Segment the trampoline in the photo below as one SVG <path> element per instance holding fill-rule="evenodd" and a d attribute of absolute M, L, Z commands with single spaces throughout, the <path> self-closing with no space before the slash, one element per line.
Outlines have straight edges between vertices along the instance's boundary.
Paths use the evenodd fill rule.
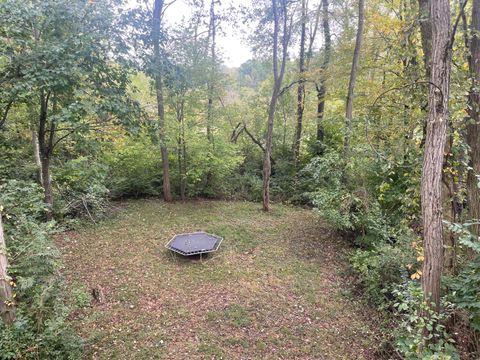
<path fill-rule="evenodd" d="M 209 253 L 217 251 L 223 239 L 217 235 L 209 234 L 205 232 L 193 232 L 195 233 L 179 234 L 174 236 L 165 246 L 168 249 L 174 252 L 185 256 L 200 255 Z"/>

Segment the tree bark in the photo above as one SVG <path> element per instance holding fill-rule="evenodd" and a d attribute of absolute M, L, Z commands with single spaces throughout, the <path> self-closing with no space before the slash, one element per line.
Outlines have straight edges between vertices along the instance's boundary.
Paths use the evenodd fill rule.
<path fill-rule="evenodd" d="M 422 171 L 421 187 L 424 251 L 424 259 L 422 281 L 422 287 L 425 299 L 434 311 L 438 311 L 440 304 L 440 284 L 444 261 L 442 191 L 442 174 L 447 134 L 449 87 L 451 63 L 450 30 L 450 9 L 449 0 L 438 0 L 430 2 L 430 11 L 432 27 L 432 53 L 429 98 L 429 109 L 426 127 L 426 138 Z"/>
<path fill-rule="evenodd" d="M 10 325 L 14 322 L 16 313 L 15 304 L 12 289 L 11 283 L 11 279 L 8 275 L 7 271 L 8 265 L 7 252 L 6 245 L 3 228 L 2 220 L 1 207 L 0 210 L 0 314 L 3 321 L 6 325 Z"/>
<path fill-rule="evenodd" d="M 289 32 L 287 28 L 287 7 L 286 0 L 272 0 L 272 7 L 274 19 L 273 46 L 273 65 L 274 85 L 272 91 L 272 95 L 269 107 L 268 115 L 265 150 L 264 154 L 263 175 L 263 210 L 267 212 L 270 206 L 270 187 L 271 165 L 272 145 L 273 129 L 276 106 L 282 83 L 287 59 L 287 47 L 289 39 Z M 278 47 L 280 27 L 280 14 L 283 14 L 283 33 L 282 56 L 279 70 L 278 57 Z M 278 2 L 281 6 L 281 9 L 278 9 Z"/>
<path fill-rule="evenodd" d="M 50 169 L 50 163 L 53 146 L 53 142 L 55 130 L 55 126 L 54 122 L 50 122 L 50 129 L 47 131 L 48 121 L 48 108 L 50 93 L 42 93 L 40 96 L 40 114 L 39 119 L 38 140 L 40 157 L 42 185 L 44 190 L 44 197 L 47 208 L 46 218 L 50 221 L 53 217 L 53 193 Z"/>
<path fill-rule="evenodd" d="M 166 140 L 165 117 L 163 90 L 162 65 L 160 50 L 160 33 L 162 12 L 164 4 L 164 0 L 155 0 L 152 23 L 152 35 L 154 46 L 154 75 L 157 105 L 157 109 L 159 133 L 160 147 L 162 160 L 163 174 L 163 197 L 166 202 L 172 202 L 172 197 L 170 185 L 170 177 L 168 153 Z"/>
<path fill-rule="evenodd" d="M 325 131 L 323 126 L 325 109 L 325 99 L 327 90 L 326 81 L 326 73 L 330 63 L 332 43 L 331 37 L 329 17 L 329 0 L 322 0 L 322 23 L 324 38 L 324 58 L 321 67 L 321 75 L 319 83 L 316 85 L 317 97 L 317 129 L 316 133 L 317 147 L 317 154 L 319 155 L 323 154 L 324 146 L 323 147 Z"/>
<path fill-rule="evenodd" d="M 474 0 L 472 8 L 471 37 L 469 41 L 470 54 L 469 57 L 469 65 L 471 81 L 471 87 L 468 98 L 468 114 L 470 118 L 467 124 L 467 130 L 466 139 L 469 146 L 470 167 L 467 177 L 467 195 L 469 218 L 474 221 L 480 221 L 480 190 L 479 186 L 480 166 L 480 0 Z M 472 232 L 478 240 L 480 235 L 480 225 L 477 224 L 472 227 Z"/>
<path fill-rule="evenodd" d="M 294 140 L 293 147 L 294 164 L 297 168 L 299 159 L 303 122 L 303 117 L 305 105 L 305 74 L 306 70 L 305 63 L 305 51 L 306 31 L 307 11 L 307 7 L 306 0 L 302 0 L 301 19 L 300 53 L 299 56 L 299 81 L 297 89 L 297 121 Z"/>
<path fill-rule="evenodd" d="M 347 97 L 346 106 L 346 131 L 344 145 L 344 155 L 345 159 L 349 156 L 350 148 L 350 141 L 352 133 L 353 105 L 354 92 L 357 74 L 358 65 L 362 43 L 363 37 L 364 22 L 365 0 L 359 0 L 358 7 L 358 23 L 355 46 L 352 63 Z"/>
<path fill-rule="evenodd" d="M 42 165 L 41 161 L 39 143 L 38 138 L 38 134 L 36 130 L 34 125 L 32 123 L 32 144 L 34 159 L 35 164 L 37 168 L 37 179 L 39 184 L 43 187 L 43 176 Z"/>
<path fill-rule="evenodd" d="M 419 8 L 419 22 L 423 55 L 424 64 L 426 79 L 430 79 L 431 71 L 432 44 L 432 25 L 430 13 L 430 0 L 418 0 Z M 420 148 L 423 148 L 425 144 L 426 132 L 426 122 L 424 122 L 423 127 L 423 132 L 422 139 L 420 143 Z"/>
<path fill-rule="evenodd" d="M 216 25 L 215 4 L 216 0 L 211 0 L 210 11 L 210 22 L 209 37 L 211 40 L 211 60 L 210 58 L 211 64 L 210 73 L 208 85 L 208 97 L 207 120 L 207 137 L 209 142 L 213 144 L 213 135 L 211 127 L 212 127 L 213 113 L 214 84 L 215 79 L 216 57 Z"/>
<path fill-rule="evenodd" d="M 418 0 L 419 8 L 419 22 L 424 62 L 425 71 L 427 79 L 430 79 L 431 68 L 432 48 L 432 26 L 430 14 L 430 0 Z"/>
<path fill-rule="evenodd" d="M 185 132 L 184 113 L 184 109 L 185 103 L 184 94 L 179 95 L 182 98 L 177 101 L 176 108 L 176 115 L 179 127 L 178 144 L 178 162 L 179 166 L 180 186 L 180 196 L 183 201 L 186 197 L 186 182 L 187 178 L 186 173 L 186 153 Z"/>
<path fill-rule="evenodd" d="M 208 96 L 207 115 L 207 125 L 206 123 L 207 137 L 208 141 L 213 148 L 214 146 L 214 138 L 212 130 L 212 126 L 214 115 L 214 103 L 216 59 L 216 25 L 215 4 L 217 0 L 211 0 L 210 7 L 210 20 L 208 37 L 207 46 L 210 45 L 210 62 L 211 60 L 207 89 Z M 211 189 L 213 176 L 211 167 L 209 168 L 206 174 L 206 187 L 210 193 Z"/>

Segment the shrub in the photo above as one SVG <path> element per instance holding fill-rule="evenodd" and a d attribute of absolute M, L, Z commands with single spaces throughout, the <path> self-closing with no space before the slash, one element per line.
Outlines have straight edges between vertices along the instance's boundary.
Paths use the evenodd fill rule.
<path fill-rule="evenodd" d="M 128 197 L 153 196 L 161 194 L 162 169 L 161 158 L 159 155 L 159 146 L 153 144 L 149 136 L 143 134 L 135 137 L 124 137 L 114 143 L 112 147 L 105 154 L 105 160 L 109 170 L 106 186 L 110 190 L 110 194 L 113 198 Z"/>
<path fill-rule="evenodd" d="M 190 134 L 191 138 L 188 146 L 187 159 L 187 196 L 191 197 L 202 196 L 214 198 L 215 197 L 225 197 L 231 195 L 233 190 L 232 181 L 235 172 L 244 158 L 239 155 L 237 150 L 234 145 L 217 139 L 214 148 L 211 144 L 203 142 L 194 138 L 204 134 Z"/>
<path fill-rule="evenodd" d="M 55 178 L 61 198 L 60 204 L 62 208 L 60 210 L 60 214 L 73 216 L 86 215 L 90 217 L 104 213 L 107 206 L 109 191 L 106 186 L 108 170 L 106 165 L 92 161 L 85 157 L 79 157 L 79 158 L 68 161 L 56 171 Z"/>
<path fill-rule="evenodd" d="M 17 303 L 17 318 L 12 327 L 6 327 L 0 324 L 0 353 L 4 359 L 22 358 L 43 359 L 72 359 L 81 358 L 81 342 L 70 329 L 66 320 L 68 312 L 64 305 L 64 292 L 61 279 L 58 272 L 60 264 L 57 250 L 51 239 L 51 235 L 55 230 L 54 222 L 46 223 L 42 222 L 45 210 L 43 200 L 42 189 L 33 182 L 10 180 L 0 186 L 0 205 L 3 209 L 5 224 L 5 234 L 9 259 L 14 259 L 10 262 L 9 275 L 13 278 Z"/>
<path fill-rule="evenodd" d="M 452 314 L 454 306 L 443 297 L 441 306 L 442 311 L 438 313 L 432 310 L 423 300 L 423 293 L 418 282 L 414 281 L 408 281 L 404 285 L 400 286 L 394 291 L 395 299 L 393 306 L 395 310 L 395 314 L 399 320 L 395 334 L 397 351 L 402 354 L 402 358 L 414 360 L 418 359 L 431 360 L 437 359 L 450 360 L 455 360 L 460 359 L 453 344 L 453 340 L 448 335 L 446 329 L 445 324 Z"/>
<path fill-rule="evenodd" d="M 262 196 L 263 182 L 261 176 L 262 175 L 258 175 L 250 173 L 243 174 L 237 174 L 232 177 L 232 188 L 231 192 L 233 198 L 238 199 L 244 199 L 250 201 L 262 201 Z"/>
<path fill-rule="evenodd" d="M 465 264 L 463 268 L 457 276 L 448 277 L 445 282 L 452 295 L 451 299 L 456 304 L 458 308 L 462 309 L 467 312 L 470 324 L 475 331 L 480 332 L 480 243 L 475 238 L 474 234 L 471 233 L 470 228 L 474 223 L 458 224 L 450 224 L 450 230 L 459 236 L 459 244 L 467 249 L 473 255 L 473 259 Z"/>
<path fill-rule="evenodd" d="M 365 293 L 372 302 L 379 306 L 387 307 L 392 297 L 393 292 L 400 284 L 405 283 L 409 277 L 410 273 L 416 271 L 411 266 L 416 263 L 415 253 L 411 247 L 407 237 L 403 236 L 395 245 L 383 243 L 368 250 L 359 249 L 355 250 L 350 258 L 351 265 L 357 277 L 358 281 Z"/>

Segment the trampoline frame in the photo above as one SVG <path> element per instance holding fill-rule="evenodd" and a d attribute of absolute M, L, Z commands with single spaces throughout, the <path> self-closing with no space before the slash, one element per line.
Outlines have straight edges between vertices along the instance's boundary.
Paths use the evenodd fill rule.
<path fill-rule="evenodd" d="M 213 234 L 202 231 L 195 231 L 197 232 L 187 233 L 175 234 L 168 242 L 165 246 L 167 249 L 175 253 L 177 253 L 183 256 L 189 256 L 206 254 L 211 253 L 218 251 L 219 248 L 224 238 L 214 234 Z M 183 236 L 194 235 L 197 234 L 201 234 L 210 236 L 215 238 L 218 239 L 213 250 L 200 250 L 192 252 L 186 253 L 178 249 L 171 246 L 171 244 L 175 239 L 178 236 Z"/>

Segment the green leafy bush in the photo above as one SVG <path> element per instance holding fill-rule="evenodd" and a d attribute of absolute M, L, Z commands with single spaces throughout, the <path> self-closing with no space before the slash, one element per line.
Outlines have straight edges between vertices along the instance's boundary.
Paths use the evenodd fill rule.
<path fill-rule="evenodd" d="M 187 196 L 192 197 L 202 196 L 214 198 L 217 197 L 226 197 L 232 194 L 233 189 L 232 182 L 235 173 L 243 159 L 239 154 L 236 148 L 231 144 L 217 139 L 214 147 L 210 144 L 194 138 L 200 136 L 191 134 L 192 139 L 190 139 L 189 148 L 187 155 Z"/>
<path fill-rule="evenodd" d="M 107 150 L 105 154 L 105 160 L 108 166 L 109 170 L 106 186 L 110 190 L 110 194 L 113 198 L 146 196 L 159 195 L 161 192 L 162 167 L 159 146 L 153 144 L 149 136 L 142 134 L 135 137 L 124 137 L 113 143 L 112 148 Z"/>
<path fill-rule="evenodd" d="M 393 290 L 403 283 L 409 278 L 410 272 L 415 271 L 410 267 L 416 262 L 414 250 L 411 248 L 407 237 L 401 237 L 395 245 L 383 243 L 369 250 L 357 249 L 354 251 L 350 258 L 351 265 L 357 277 L 358 282 L 370 300 L 377 305 L 387 307 L 392 297 Z"/>
<path fill-rule="evenodd" d="M 352 194 L 345 189 L 342 183 L 342 162 L 339 154 L 334 151 L 328 151 L 321 157 L 314 158 L 300 173 L 300 185 L 304 192 L 304 197 L 309 200 L 322 217 L 327 222 L 337 229 L 342 231 L 353 230 L 353 225 L 351 217 L 351 210 L 356 200 Z"/>
<path fill-rule="evenodd" d="M 359 244 L 364 240 L 366 235 L 371 239 L 383 241 L 388 239 L 390 230 L 387 224 L 385 216 L 378 201 L 370 193 L 369 189 L 362 186 L 362 182 L 345 181 L 349 178 L 361 178 L 360 173 L 348 174 L 352 167 L 361 173 L 362 170 L 353 166 L 346 167 L 339 153 L 333 150 L 327 150 L 323 156 L 314 158 L 300 173 L 298 182 L 303 191 L 303 197 L 309 200 L 321 217 L 338 230 L 352 233 L 358 236 Z M 363 245 L 370 245 L 363 241 Z"/>
<path fill-rule="evenodd" d="M 232 177 L 232 185 L 231 196 L 236 199 L 244 199 L 250 201 L 262 201 L 262 190 L 263 182 L 260 174 L 245 173 L 243 174 L 234 174 Z"/>
<path fill-rule="evenodd" d="M 451 293 L 451 298 L 458 308 L 464 310 L 468 315 L 470 324 L 475 331 L 480 332 L 480 244 L 470 230 L 471 226 L 476 223 L 467 223 L 463 224 L 450 224 L 450 230 L 459 236 L 459 244 L 470 251 L 474 255 L 473 259 L 465 264 L 460 272 L 457 276 L 451 276 L 447 278 L 445 282 Z"/>
<path fill-rule="evenodd" d="M 457 276 L 449 278 L 446 282 L 452 294 L 452 300 L 457 306 L 457 307 L 466 311 L 469 318 L 470 324 L 475 331 L 480 332 L 480 258 L 478 258 L 467 265 Z"/>
<path fill-rule="evenodd" d="M 17 319 L 10 328 L 0 324 L 0 355 L 6 359 L 22 358 L 29 359 L 72 359 L 81 358 L 81 342 L 70 329 L 66 318 L 68 311 L 64 305 L 64 291 L 59 272 L 60 263 L 57 250 L 51 238 L 55 230 L 54 222 L 43 223 L 45 208 L 43 201 L 42 189 L 35 183 L 24 181 L 10 180 L 0 186 L 0 205 L 3 209 L 7 255 L 10 260 L 9 275 L 13 278 L 17 307 Z"/>
<path fill-rule="evenodd" d="M 58 168 L 55 178 L 61 197 L 61 214 L 75 216 L 84 215 L 93 216 L 101 214 L 105 211 L 107 204 L 109 191 L 106 185 L 108 173 L 107 165 L 92 161 L 85 157 L 80 157 L 75 159 L 68 161 Z"/>
<path fill-rule="evenodd" d="M 432 310 L 423 300 L 423 293 L 418 282 L 412 281 L 408 281 L 403 285 L 398 287 L 394 292 L 395 298 L 393 306 L 395 310 L 395 314 L 399 320 L 395 334 L 397 351 L 401 353 L 403 358 L 413 360 L 419 359 L 428 360 L 440 359 L 447 360 L 455 360 L 460 359 L 454 346 L 454 342 L 449 336 L 446 330 L 445 324 L 453 312 L 454 306 L 443 297 L 441 306 L 442 311 L 438 313 Z"/>

